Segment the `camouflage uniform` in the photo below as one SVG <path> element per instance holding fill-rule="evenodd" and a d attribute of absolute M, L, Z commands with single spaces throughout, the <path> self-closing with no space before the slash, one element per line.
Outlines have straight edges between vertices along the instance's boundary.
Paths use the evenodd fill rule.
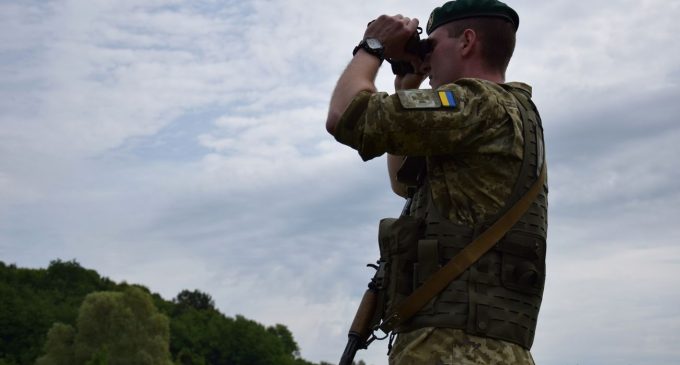
<path fill-rule="evenodd" d="M 501 364 L 511 365 L 515 364 L 528 365 L 535 364 L 529 351 L 518 345 L 509 342 L 482 337 L 470 335 L 461 330 L 446 328 L 423 328 L 399 335 L 390 353 L 389 364 L 394 365 L 458 365 Z"/>
<path fill-rule="evenodd" d="M 434 90 L 405 91 L 394 94 L 361 92 L 356 96 L 342 116 L 335 132 L 336 140 L 357 150 L 365 161 L 387 153 L 403 156 L 425 156 L 431 192 L 436 208 L 452 222 L 473 227 L 494 215 L 502 208 L 512 192 L 512 185 L 519 173 L 523 156 L 523 130 L 520 112 L 512 95 L 499 84 L 479 79 L 462 79 Z M 390 356 L 390 365 L 477 364 L 534 364 L 529 351 L 514 343 L 470 335 L 460 330 L 444 328 L 422 328 L 399 335 Z M 440 91 L 451 91 L 453 103 L 430 105 Z M 506 87 L 521 88 L 531 92 L 528 84 L 510 83 Z"/>

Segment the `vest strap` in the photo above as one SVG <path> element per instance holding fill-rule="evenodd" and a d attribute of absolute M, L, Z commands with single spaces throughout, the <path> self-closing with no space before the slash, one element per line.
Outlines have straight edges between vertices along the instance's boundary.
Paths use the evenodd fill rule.
<path fill-rule="evenodd" d="M 446 288 L 448 284 L 459 276 L 488 251 L 518 222 L 537 197 L 544 185 L 546 178 L 546 163 L 544 162 L 541 172 L 538 178 L 524 196 L 518 201 L 492 225 L 478 236 L 455 256 L 451 258 L 447 264 L 433 274 L 419 287 L 399 304 L 391 314 L 387 315 L 384 321 L 378 326 L 380 330 L 389 333 L 403 324 L 419 311 L 433 298 Z"/>

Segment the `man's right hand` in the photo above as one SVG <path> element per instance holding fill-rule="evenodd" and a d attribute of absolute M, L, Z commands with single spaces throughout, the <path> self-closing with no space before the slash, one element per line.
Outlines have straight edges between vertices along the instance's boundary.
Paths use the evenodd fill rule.
<path fill-rule="evenodd" d="M 415 18 L 412 19 L 401 15 L 390 16 L 386 15 L 382 15 L 369 24 L 364 35 L 364 39 L 369 38 L 376 38 L 381 42 L 384 48 L 384 57 L 403 60 L 411 60 L 418 57 L 405 53 L 405 47 L 406 43 L 409 39 L 417 30 L 419 21 Z"/>

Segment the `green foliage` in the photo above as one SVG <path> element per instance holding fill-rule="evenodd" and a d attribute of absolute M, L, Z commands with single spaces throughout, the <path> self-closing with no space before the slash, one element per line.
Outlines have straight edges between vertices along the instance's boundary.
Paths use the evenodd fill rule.
<path fill-rule="evenodd" d="M 48 331 L 54 322 L 74 323 L 81 302 L 89 292 L 113 289 L 114 285 L 110 280 L 100 277 L 95 271 L 82 268 L 77 262 L 56 260 L 51 262 L 47 269 L 26 269 L 18 268 L 14 265 L 0 265 L 0 322 L 0 356 L 7 364 L 32 364 L 42 351 Z"/>
<path fill-rule="evenodd" d="M 126 364 L 167 364 L 192 365 L 228 364 L 233 365 L 316 365 L 301 358 L 299 348 L 288 328 L 282 324 L 266 327 L 242 316 L 228 317 L 218 311 L 211 296 L 197 290 L 183 290 L 170 302 L 142 286 L 116 283 L 101 277 L 93 270 L 82 268 L 77 262 L 56 260 L 51 262 L 47 269 L 23 269 L 0 262 L 0 361 L 0 365 L 22 365 L 27 364 L 48 365 L 72 364 L 101 365 Z"/>
<path fill-rule="evenodd" d="M 279 338 L 279 340 L 283 346 L 283 350 L 286 354 L 290 354 L 295 357 L 299 357 L 299 348 L 293 337 L 292 333 L 288 329 L 287 327 L 281 324 L 276 324 L 275 326 L 267 328 L 267 332 Z"/>
<path fill-rule="evenodd" d="M 103 364 L 112 365 L 135 364 L 171 365 L 169 349 L 169 327 L 167 317 L 159 313 L 155 307 L 149 294 L 138 288 L 131 287 L 122 292 L 96 292 L 88 295 L 81 306 L 79 312 L 76 331 L 70 326 L 57 323 L 50 330 L 45 348 L 46 354 L 37 361 L 36 365 L 88 365 Z"/>
<path fill-rule="evenodd" d="M 172 338 L 171 347 L 172 352 L 183 356 L 175 358 L 182 364 L 222 364 L 245 365 L 280 365 L 295 364 L 295 354 L 287 349 L 287 345 L 260 324 L 240 316 L 233 318 L 226 317 L 217 311 L 203 310 L 196 310 L 192 308 L 184 311 L 171 321 L 171 334 Z"/>
<path fill-rule="evenodd" d="M 60 323 L 55 323 L 49 331 L 47 335 L 47 340 L 45 346 L 45 355 L 37 360 L 36 365 L 47 365 L 70 364 L 74 364 L 74 349 L 75 331 L 72 326 Z"/>
<path fill-rule="evenodd" d="M 204 293 L 197 290 L 192 291 L 186 290 L 182 290 L 173 301 L 182 307 L 191 307 L 198 310 L 215 310 L 214 302 L 209 294 Z"/>
<path fill-rule="evenodd" d="M 75 352 L 75 360 L 78 364 L 91 359 L 96 355 L 103 352 L 107 354 L 108 365 L 122 364 L 170 364 L 169 341 L 169 329 L 168 318 L 158 312 L 153 303 L 149 294 L 138 288 L 131 287 L 122 292 L 99 292 L 88 295 L 81 306 L 77 322 L 77 333 L 74 346 Z"/>

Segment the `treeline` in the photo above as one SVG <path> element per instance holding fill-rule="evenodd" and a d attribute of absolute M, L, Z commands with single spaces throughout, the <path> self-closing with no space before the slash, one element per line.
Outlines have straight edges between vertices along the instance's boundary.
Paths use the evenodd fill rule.
<path fill-rule="evenodd" d="M 167 364 L 196 365 L 220 364 L 237 365 L 316 365 L 301 358 L 298 345 L 289 329 L 281 324 L 267 327 L 241 316 L 228 317 L 219 312 L 209 294 L 198 291 L 183 290 L 170 302 L 142 286 L 114 282 L 92 270 L 83 268 L 75 261 L 55 260 L 45 269 L 25 269 L 0 262 L 0 365 L 36 364 L 41 365 Z"/>

